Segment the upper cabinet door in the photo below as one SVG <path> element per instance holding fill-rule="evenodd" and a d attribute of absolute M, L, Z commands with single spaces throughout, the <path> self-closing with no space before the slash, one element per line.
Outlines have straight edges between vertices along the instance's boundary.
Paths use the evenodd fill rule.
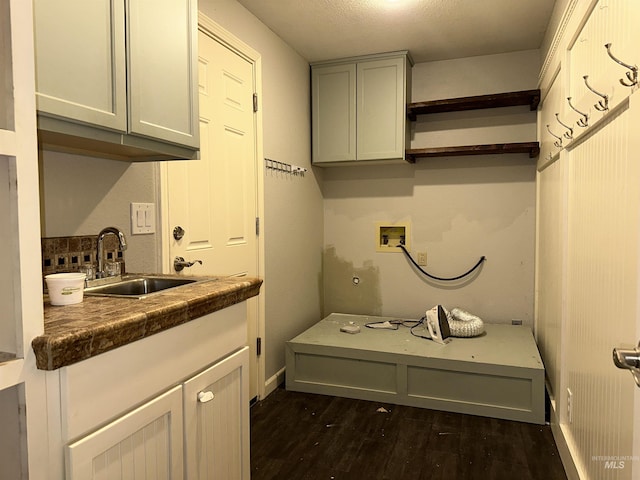
<path fill-rule="evenodd" d="M 357 117 L 358 121 L 357 138 L 357 154 L 358 160 L 404 159 L 405 113 L 406 109 L 405 88 L 405 58 L 391 58 L 357 63 Z"/>
<path fill-rule="evenodd" d="M 129 52 L 130 132 L 144 136 L 164 140 L 181 145 L 199 147 L 199 130 L 197 102 L 197 9 L 195 0 L 129 0 L 127 13 L 128 23 L 127 39 Z"/>
<path fill-rule="evenodd" d="M 127 125 L 126 98 L 126 63 L 124 39 L 125 19 L 124 4 L 122 0 L 34 0 L 36 75 L 36 87 L 37 109 L 42 113 L 121 131 L 126 131 Z"/>
<path fill-rule="evenodd" d="M 331 66 L 320 66 L 312 68 L 312 124 L 313 146 L 313 160 L 314 164 L 333 162 L 356 161 L 356 67 L 354 63 Z"/>

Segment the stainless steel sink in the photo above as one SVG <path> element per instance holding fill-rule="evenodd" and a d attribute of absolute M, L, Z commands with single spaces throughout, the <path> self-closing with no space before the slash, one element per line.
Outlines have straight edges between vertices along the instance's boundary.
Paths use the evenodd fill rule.
<path fill-rule="evenodd" d="M 100 285 L 85 287 L 84 294 L 90 296 L 102 296 L 132 298 L 141 298 L 170 289 L 197 282 L 198 280 L 182 278 L 140 275 L 142 276 L 124 277 L 118 280 L 108 283 Z"/>

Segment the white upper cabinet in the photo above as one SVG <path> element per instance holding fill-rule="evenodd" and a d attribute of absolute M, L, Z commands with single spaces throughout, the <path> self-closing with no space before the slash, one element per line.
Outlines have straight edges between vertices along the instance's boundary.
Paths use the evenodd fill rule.
<path fill-rule="evenodd" d="M 357 160 L 404 159 L 405 148 L 406 100 L 406 59 L 402 57 L 373 61 L 361 62 L 357 64 L 357 93 L 356 97 L 358 126 L 357 131 Z"/>
<path fill-rule="evenodd" d="M 37 109 L 41 113 L 126 132 L 127 126 L 126 93 L 125 16 L 125 6 L 122 1 L 46 0 L 36 0 L 34 4 L 35 28 Z"/>
<path fill-rule="evenodd" d="M 343 64 L 318 67 L 312 68 L 312 113 L 313 135 L 313 163 L 331 162 L 356 161 L 356 64 Z"/>
<path fill-rule="evenodd" d="M 150 160 L 176 158 L 195 158 L 199 147 L 197 93 L 197 12 L 195 0 L 157 0 L 152 2 L 139 0 L 34 0 L 36 68 L 36 87 L 40 142 L 132 160 Z"/>
<path fill-rule="evenodd" d="M 199 147 L 198 137 L 197 42 L 197 13 L 195 0 L 156 0 L 152 1 L 128 0 L 128 33 L 127 40 L 129 59 L 128 69 L 129 79 L 130 132 L 152 138 L 158 138 L 178 144 L 194 147 Z"/>
<path fill-rule="evenodd" d="M 388 54 L 374 55 L 312 64 L 312 120 L 313 164 L 320 166 L 339 165 L 363 161 L 386 162 L 404 160 L 407 138 L 406 105 L 409 100 L 411 60 L 407 52 L 395 52 Z"/>

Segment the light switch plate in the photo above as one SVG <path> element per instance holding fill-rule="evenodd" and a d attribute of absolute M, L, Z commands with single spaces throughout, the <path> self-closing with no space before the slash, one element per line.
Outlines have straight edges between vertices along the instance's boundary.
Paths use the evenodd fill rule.
<path fill-rule="evenodd" d="M 155 203 L 131 203 L 131 231 L 132 235 L 141 234 L 150 234 L 155 233 Z"/>

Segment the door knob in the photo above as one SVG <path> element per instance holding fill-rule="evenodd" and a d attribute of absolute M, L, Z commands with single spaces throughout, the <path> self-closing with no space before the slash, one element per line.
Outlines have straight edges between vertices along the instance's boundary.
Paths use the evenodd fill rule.
<path fill-rule="evenodd" d="M 177 256 L 174 260 L 173 266 L 175 271 L 181 271 L 186 267 L 190 267 L 197 263 L 201 264 L 201 266 L 203 262 L 200 260 L 195 260 L 191 262 L 187 261 L 182 257 Z"/>
<path fill-rule="evenodd" d="M 175 240 L 179 240 L 182 239 L 185 233 L 185 230 L 180 226 L 176 226 L 173 230 L 173 236 Z"/>
<path fill-rule="evenodd" d="M 640 343 L 635 349 L 626 349 L 614 348 L 612 353 L 613 355 L 613 360 L 616 367 L 629 370 L 632 374 L 637 385 L 640 387 Z"/>

